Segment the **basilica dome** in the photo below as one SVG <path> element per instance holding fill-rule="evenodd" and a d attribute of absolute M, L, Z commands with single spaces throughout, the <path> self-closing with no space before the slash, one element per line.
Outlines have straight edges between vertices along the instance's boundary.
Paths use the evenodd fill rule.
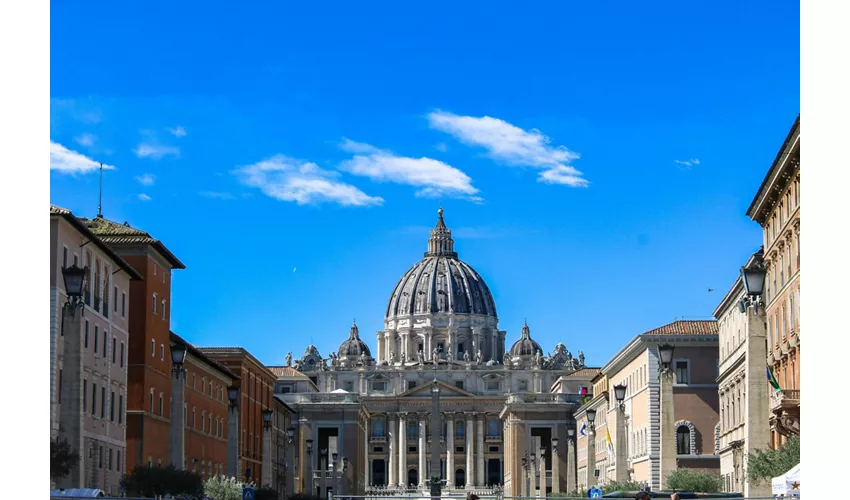
<path fill-rule="evenodd" d="M 359 338 L 359 330 L 355 322 L 351 328 L 349 338 L 340 345 L 338 352 L 338 356 L 343 357 L 359 357 L 364 354 L 367 358 L 371 358 L 371 353 L 367 344 Z"/>
<path fill-rule="evenodd" d="M 432 230 L 424 259 L 412 266 L 401 278 L 394 289 L 386 310 L 386 319 L 412 315 L 443 314 L 479 315 L 497 318 L 496 308 L 491 292 L 482 278 L 471 266 L 460 260 L 454 251 L 451 230 L 446 227 L 443 217 L 443 210 L 440 208 L 436 227 Z"/>
<path fill-rule="evenodd" d="M 522 329 L 521 337 L 513 345 L 510 350 L 510 355 L 513 357 L 523 357 L 535 355 L 538 351 L 542 351 L 540 345 L 530 337 L 530 330 L 526 322 Z"/>

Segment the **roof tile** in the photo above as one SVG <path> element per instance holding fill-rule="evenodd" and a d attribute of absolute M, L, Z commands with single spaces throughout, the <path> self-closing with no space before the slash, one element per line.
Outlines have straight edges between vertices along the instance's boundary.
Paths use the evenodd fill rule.
<path fill-rule="evenodd" d="M 716 320 L 676 320 L 676 321 L 660 327 L 647 331 L 642 335 L 714 335 L 718 334 L 718 325 Z"/>
<path fill-rule="evenodd" d="M 298 377 L 307 378 L 307 376 L 293 367 L 289 366 L 266 366 L 276 377 Z"/>

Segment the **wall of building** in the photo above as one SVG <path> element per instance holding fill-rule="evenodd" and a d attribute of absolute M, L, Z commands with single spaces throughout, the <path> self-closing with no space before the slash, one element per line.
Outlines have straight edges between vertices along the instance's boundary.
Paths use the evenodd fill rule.
<path fill-rule="evenodd" d="M 203 479 L 218 475 L 225 474 L 228 431 L 228 408 L 227 387 L 232 384 L 232 379 L 190 352 L 187 357 L 185 366 L 187 373 L 184 395 L 185 429 L 185 456 L 187 469 L 201 474 Z"/>

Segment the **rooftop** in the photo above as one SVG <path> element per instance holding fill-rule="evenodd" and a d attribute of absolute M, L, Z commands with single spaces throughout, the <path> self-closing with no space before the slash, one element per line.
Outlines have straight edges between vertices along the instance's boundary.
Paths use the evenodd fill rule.
<path fill-rule="evenodd" d="M 230 377 L 234 380 L 238 380 L 240 378 L 237 376 L 225 366 L 204 354 L 200 349 L 184 339 L 172 331 L 170 334 L 170 340 L 176 343 L 186 344 L 188 352 L 209 364 L 224 374 Z"/>
<path fill-rule="evenodd" d="M 676 321 L 648 331 L 641 335 L 707 335 L 718 334 L 718 326 L 716 320 L 676 320 Z"/>
<path fill-rule="evenodd" d="M 106 219 L 99 215 L 93 219 L 79 218 L 93 233 L 98 235 L 105 243 L 112 245 L 126 246 L 137 245 L 150 245 L 158 252 L 176 269 L 185 269 L 185 265 L 159 240 L 152 237 L 149 233 L 131 226 L 126 221 L 122 224 Z"/>
<path fill-rule="evenodd" d="M 284 377 L 289 377 L 308 378 L 307 376 L 293 367 L 289 366 L 266 366 L 277 378 Z"/>

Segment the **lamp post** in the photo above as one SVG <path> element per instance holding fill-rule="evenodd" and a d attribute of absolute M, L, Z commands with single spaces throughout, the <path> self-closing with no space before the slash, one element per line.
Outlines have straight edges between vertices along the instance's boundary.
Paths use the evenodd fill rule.
<path fill-rule="evenodd" d="M 432 397 L 431 434 L 432 439 L 431 450 L 431 462 L 430 491 L 432 499 L 435 500 L 440 499 L 442 483 L 441 476 L 440 456 L 441 448 L 440 443 L 441 427 L 439 405 L 440 390 L 436 374 L 437 365 L 435 360 L 434 370 L 435 374 L 432 385 L 431 393 Z M 407 450 L 401 450 L 402 454 Z M 447 450 L 448 453 L 454 450 Z M 467 475 L 471 472 L 467 470 Z M 467 433 L 471 430 L 466 429 Z"/>
<path fill-rule="evenodd" d="M 319 456 L 319 462 L 321 478 L 321 491 L 327 498 L 327 475 L 329 464 L 329 458 L 327 454 L 328 450 L 327 448 L 321 448 Z"/>
<path fill-rule="evenodd" d="M 674 346 L 670 344 L 658 345 L 658 355 L 660 363 L 660 408 L 661 412 L 660 419 L 661 444 L 660 463 L 660 472 L 661 482 L 659 489 L 666 487 L 668 477 L 677 467 L 675 418 L 673 398 L 673 381 L 674 375 L 672 369 Z"/>
<path fill-rule="evenodd" d="M 529 464 L 530 460 L 529 453 L 526 449 L 525 455 L 522 459 L 522 464 L 524 479 L 525 479 L 523 483 L 524 489 L 522 496 L 527 497 L 531 496 L 530 489 L 530 477 Z"/>
<path fill-rule="evenodd" d="M 332 459 L 330 467 L 331 472 L 332 476 L 332 486 L 333 494 L 336 495 L 338 494 L 338 477 L 337 472 L 338 456 L 338 452 L 332 452 Z"/>
<path fill-rule="evenodd" d="M 538 452 L 539 459 L 537 462 L 537 468 L 535 471 L 536 479 L 538 490 L 538 497 L 546 498 L 546 489 L 545 448 L 541 447 Z"/>
<path fill-rule="evenodd" d="M 567 481 L 566 492 L 571 493 L 577 489 L 577 473 L 576 460 L 575 435 L 574 423 L 567 428 L 568 443 L 567 456 Z"/>
<path fill-rule="evenodd" d="M 764 303 L 762 298 L 766 276 L 766 270 L 762 259 L 757 259 L 752 264 L 741 268 L 741 275 L 746 295 L 738 304 L 740 312 L 744 313 L 750 305 L 752 306 L 756 316 L 758 315 L 759 309 Z"/>
<path fill-rule="evenodd" d="M 308 485 L 309 491 L 307 492 L 308 496 L 314 496 L 313 471 L 313 460 L 312 456 L 313 450 L 313 440 L 308 438 L 305 442 L 307 455 L 308 455 L 307 463 L 310 465 L 309 470 L 304 471 L 309 474 L 308 476 Z M 305 469 L 309 469 L 306 466 Z"/>
<path fill-rule="evenodd" d="M 340 486 L 339 493 L 343 494 L 347 493 L 348 479 L 347 475 L 348 473 L 348 458 L 343 456 L 342 461 L 343 462 L 342 473 L 340 479 Z"/>
<path fill-rule="evenodd" d="M 615 481 L 622 483 L 627 482 L 630 476 L 629 471 L 628 456 L 627 417 L 624 403 L 627 387 L 625 384 L 619 384 L 614 386 L 614 392 L 617 403 L 617 413 L 615 435 L 616 442 L 615 445 Z"/>
<path fill-rule="evenodd" d="M 284 455 L 282 467 L 283 471 L 283 498 L 288 498 L 288 492 L 290 491 L 289 484 L 289 480 L 290 476 L 288 470 L 290 451 L 295 439 L 296 428 L 293 426 L 289 426 L 286 431 L 286 445 L 284 449 Z"/>
<path fill-rule="evenodd" d="M 187 345 L 178 343 L 171 346 L 172 374 L 172 381 L 170 417 L 170 449 L 169 458 L 170 464 L 179 470 L 185 469 L 185 455 L 184 396 L 186 377 L 186 371 L 184 367 L 187 354 Z"/>
<path fill-rule="evenodd" d="M 590 408 L 586 410 L 586 415 L 588 423 L 588 431 L 587 436 L 588 440 L 587 449 L 587 455 L 586 478 L 588 488 L 596 485 L 597 480 L 595 472 L 596 470 L 596 454 L 595 431 L 595 425 L 596 409 Z"/>
<path fill-rule="evenodd" d="M 553 437 L 551 441 L 552 445 L 552 493 L 556 494 L 560 493 L 560 461 L 558 443 L 559 445 L 559 440 L 557 437 Z"/>
<path fill-rule="evenodd" d="M 227 390 L 229 404 L 228 413 L 228 430 L 227 453 L 227 476 L 233 478 L 238 478 L 241 465 L 239 458 L 239 410 L 238 406 L 239 392 L 239 388 L 231 385 Z"/>
<path fill-rule="evenodd" d="M 63 349 L 63 359 L 59 390 L 60 398 L 59 431 L 58 441 L 67 441 L 71 452 L 81 457 L 71 469 L 68 475 L 58 481 L 58 486 L 65 488 L 82 488 L 84 484 L 84 468 L 82 464 L 84 456 L 82 386 L 81 382 L 83 369 L 83 320 L 84 304 L 82 297 L 87 285 L 88 267 L 82 268 L 74 265 L 69 268 L 62 267 L 63 278 L 67 299 L 62 308 L 61 329 L 61 336 L 64 340 Z"/>
<path fill-rule="evenodd" d="M 273 410 L 269 409 L 262 410 L 262 415 L 264 430 L 262 457 L 262 480 L 263 486 L 272 487 L 272 481 L 271 436 Z"/>

